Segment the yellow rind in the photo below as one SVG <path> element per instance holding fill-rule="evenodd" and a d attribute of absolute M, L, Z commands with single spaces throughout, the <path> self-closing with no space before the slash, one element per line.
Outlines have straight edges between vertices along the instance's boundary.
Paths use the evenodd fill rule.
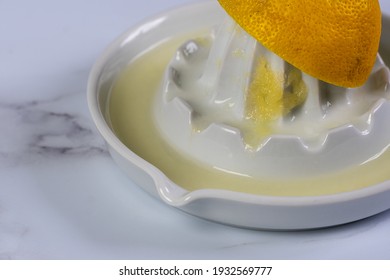
<path fill-rule="evenodd" d="M 374 66 L 379 46 L 381 31 L 381 14 L 379 2 L 375 0 L 280 0 L 218 0 L 221 5 L 230 16 L 245 30 L 267 48 L 297 68 L 310 75 L 323 81 L 342 87 L 358 87 L 364 84 L 368 78 Z"/>

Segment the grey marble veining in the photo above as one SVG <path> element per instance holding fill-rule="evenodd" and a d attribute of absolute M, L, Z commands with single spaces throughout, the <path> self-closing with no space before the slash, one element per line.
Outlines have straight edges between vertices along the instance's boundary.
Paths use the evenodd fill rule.
<path fill-rule="evenodd" d="M 3 129 L 3 136 L 0 140 L 0 161 L 3 165 L 33 163 L 31 162 L 41 161 L 48 157 L 71 156 L 78 156 L 80 157 L 94 155 L 106 154 L 107 152 L 104 142 L 94 128 L 90 120 L 80 112 L 75 111 L 74 108 L 61 108 L 61 110 L 57 109 L 58 104 L 65 104 L 70 103 L 66 106 L 72 107 L 72 103 L 76 103 L 83 102 L 84 95 L 80 94 L 71 94 L 57 97 L 50 100 L 22 102 L 23 103 L 10 103 L 2 102 L 0 97 L 0 125 Z"/>

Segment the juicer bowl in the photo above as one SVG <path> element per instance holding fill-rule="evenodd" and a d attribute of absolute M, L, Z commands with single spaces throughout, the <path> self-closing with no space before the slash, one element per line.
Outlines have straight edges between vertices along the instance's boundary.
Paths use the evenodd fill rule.
<path fill-rule="evenodd" d="M 175 183 L 169 178 L 157 167 L 148 162 L 128 148 L 120 139 L 112 128 L 109 117 L 108 106 L 112 87 L 117 78 L 136 57 L 147 49 L 169 38 L 182 35 L 192 31 L 206 30 L 218 24 L 223 18 L 224 14 L 216 1 L 207 1 L 178 8 L 156 16 L 145 21 L 129 30 L 112 43 L 103 53 L 94 65 L 89 77 L 87 94 L 89 107 L 93 121 L 107 144 L 110 154 L 114 160 L 137 185 L 164 203 L 188 213 L 205 219 L 225 224 L 241 227 L 259 229 L 282 230 L 298 230 L 328 227 L 347 223 L 366 218 L 384 211 L 390 209 L 390 181 L 385 181 L 379 184 L 348 192 L 342 192 L 330 195 L 308 196 L 281 196 L 255 195 L 237 191 L 209 189 L 201 189 L 193 191 L 189 191 Z M 385 38 L 390 38 L 390 21 L 385 16 L 384 21 L 381 49 L 385 62 L 390 53 L 390 41 Z M 387 125 L 382 116 L 381 125 Z M 389 104 L 385 104 L 385 108 L 389 108 Z M 386 116 L 390 110 L 385 110 Z"/>

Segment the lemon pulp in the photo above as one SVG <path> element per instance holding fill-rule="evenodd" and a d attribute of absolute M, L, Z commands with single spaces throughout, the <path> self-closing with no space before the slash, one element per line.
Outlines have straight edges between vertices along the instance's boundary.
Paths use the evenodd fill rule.
<path fill-rule="evenodd" d="M 278 73 L 272 69 L 266 57 L 260 57 L 257 67 L 255 68 L 253 77 L 250 86 L 246 95 L 246 117 L 254 122 L 252 128 L 256 132 L 251 134 L 253 139 L 247 137 L 246 143 L 254 147 L 258 145 L 261 138 L 272 133 L 272 122 L 277 121 L 280 117 L 289 113 L 294 109 L 305 102 L 308 92 L 306 85 L 302 80 L 302 74 L 298 69 L 294 68 L 289 72 L 285 82 L 284 73 Z"/>

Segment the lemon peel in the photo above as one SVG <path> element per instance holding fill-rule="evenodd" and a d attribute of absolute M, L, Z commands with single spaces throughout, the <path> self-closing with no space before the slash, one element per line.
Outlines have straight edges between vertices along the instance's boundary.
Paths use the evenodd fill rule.
<path fill-rule="evenodd" d="M 316 1 L 308 0 L 218 0 L 220 4 L 231 17 L 245 30 L 267 48 L 300 70 L 320 80 L 342 87 L 358 87 L 364 84 L 371 72 L 375 62 L 379 46 L 381 31 L 381 14 L 379 2 L 375 0 L 320 0 Z"/>

